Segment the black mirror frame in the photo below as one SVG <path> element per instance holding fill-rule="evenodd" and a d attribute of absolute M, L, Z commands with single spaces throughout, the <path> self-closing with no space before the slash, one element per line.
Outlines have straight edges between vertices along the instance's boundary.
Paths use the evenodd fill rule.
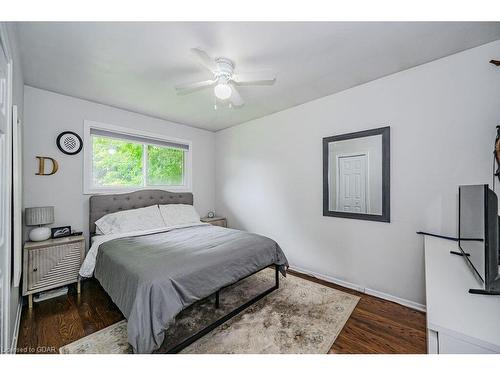
<path fill-rule="evenodd" d="M 345 218 L 374 221 L 386 222 L 390 222 L 390 126 L 362 131 L 323 138 L 323 216 L 340 217 Z M 371 136 L 382 135 L 382 215 L 353 213 L 329 210 L 329 194 L 328 167 L 329 160 L 328 155 L 329 143 L 334 142 Z"/>

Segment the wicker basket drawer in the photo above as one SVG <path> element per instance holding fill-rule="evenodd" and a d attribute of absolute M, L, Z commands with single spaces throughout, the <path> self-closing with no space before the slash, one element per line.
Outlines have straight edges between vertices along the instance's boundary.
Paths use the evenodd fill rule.
<path fill-rule="evenodd" d="M 30 249 L 27 253 L 28 258 L 27 267 L 27 291 L 36 291 L 48 289 L 57 286 L 72 283 L 78 281 L 78 272 L 83 259 L 84 247 L 84 243 L 80 242 L 70 242 L 46 247 Z"/>

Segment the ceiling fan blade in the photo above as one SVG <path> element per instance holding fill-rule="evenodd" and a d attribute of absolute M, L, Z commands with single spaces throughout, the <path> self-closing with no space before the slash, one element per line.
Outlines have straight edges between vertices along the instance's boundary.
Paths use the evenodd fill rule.
<path fill-rule="evenodd" d="M 202 65 L 212 72 L 216 70 L 217 66 L 214 60 L 204 51 L 198 48 L 192 48 L 191 51 L 197 58 L 200 64 Z"/>
<path fill-rule="evenodd" d="M 177 93 L 181 95 L 190 93 L 206 87 L 212 86 L 217 81 L 213 80 L 206 80 L 204 81 L 203 81 L 191 83 L 176 85 L 175 88 L 177 91 Z"/>
<path fill-rule="evenodd" d="M 235 86 L 231 84 L 230 86 L 232 91 L 231 96 L 229 99 L 232 104 L 237 107 L 242 106 L 244 103 L 244 101 L 237 90 Z"/>
<path fill-rule="evenodd" d="M 264 71 L 252 72 L 245 72 L 237 73 L 233 75 L 232 80 L 238 85 L 271 85 L 275 83 L 276 79 L 276 72 L 269 70 L 262 70 Z"/>

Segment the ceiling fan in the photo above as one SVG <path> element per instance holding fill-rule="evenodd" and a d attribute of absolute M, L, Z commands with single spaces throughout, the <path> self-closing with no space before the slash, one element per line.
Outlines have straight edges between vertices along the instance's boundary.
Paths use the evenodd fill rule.
<path fill-rule="evenodd" d="M 208 80 L 178 85 L 174 87 L 179 95 L 185 95 L 204 88 L 213 87 L 214 94 L 216 99 L 228 103 L 230 107 L 234 106 L 239 107 L 243 105 L 244 101 L 237 90 L 235 86 L 268 85 L 274 85 L 276 78 L 276 74 L 269 70 L 264 70 L 256 72 L 234 72 L 235 65 L 232 60 L 224 57 L 211 58 L 206 52 L 198 48 L 193 48 L 191 51 L 198 61 L 213 74 L 213 78 Z M 214 108 L 217 109 L 217 100 Z"/>

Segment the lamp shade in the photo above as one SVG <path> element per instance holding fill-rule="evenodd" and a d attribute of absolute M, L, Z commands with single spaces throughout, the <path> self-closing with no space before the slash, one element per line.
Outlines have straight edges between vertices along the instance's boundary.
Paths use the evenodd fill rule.
<path fill-rule="evenodd" d="M 54 206 L 48 206 L 46 207 L 33 207 L 25 209 L 25 224 L 29 226 L 34 225 L 39 225 L 50 224 L 54 222 Z"/>

